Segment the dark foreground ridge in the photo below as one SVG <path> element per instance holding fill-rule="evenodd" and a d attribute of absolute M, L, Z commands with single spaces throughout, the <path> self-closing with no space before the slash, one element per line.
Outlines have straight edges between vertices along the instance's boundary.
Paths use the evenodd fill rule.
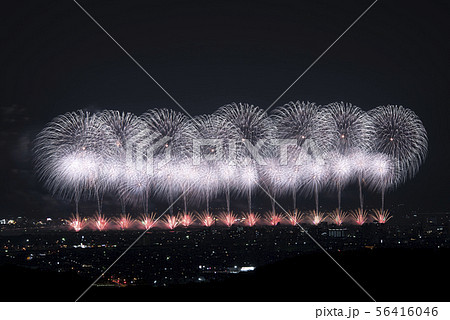
<path fill-rule="evenodd" d="M 232 275 L 225 280 L 160 287 L 145 286 L 111 287 L 94 286 L 80 301 L 370 301 L 369 297 L 332 261 L 322 252 L 301 255 L 258 268 L 254 271 Z M 450 249 L 367 249 L 333 253 L 335 259 L 378 301 L 449 301 L 450 292 L 443 290 L 450 281 L 447 264 Z M 71 273 L 63 273 L 47 272 L 5 265 L 0 268 L 0 272 L 3 276 L 2 287 L 2 301 L 73 301 L 89 286 L 90 282 Z"/>

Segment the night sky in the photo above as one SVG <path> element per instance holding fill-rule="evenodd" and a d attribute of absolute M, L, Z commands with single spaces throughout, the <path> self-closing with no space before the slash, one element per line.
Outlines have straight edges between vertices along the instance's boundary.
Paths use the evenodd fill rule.
<path fill-rule="evenodd" d="M 192 115 L 212 112 L 219 107 L 230 102 L 246 102 L 266 108 L 366 9 L 372 1 L 131 1 L 83 1 L 79 3 Z M 0 15 L 0 142 L 1 148 L 0 217 L 24 215 L 37 217 L 69 215 L 72 205 L 53 199 L 36 180 L 33 170 L 31 147 L 36 133 L 56 115 L 81 108 L 92 111 L 111 108 L 140 114 L 151 107 L 180 108 L 141 71 L 86 15 L 75 3 L 69 0 L 60 1 L 11 1 L 2 4 Z M 350 102 L 366 110 L 385 104 L 400 104 L 413 110 L 422 120 L 428 132 L 429 142 L 428 158 L 415 178 L 387 195 L 387 207 L 405 204 L 406 208 L 423 212 L 449 210 L 450 162 L 449 62 L 449 4 L 445 1 L 387 1 L 380 0 L 368 12 L 276 105 L 281 105 L 292 100 L 307 100 L 322 104 L 338 101 Z M 350 188 L 343 193 L 343 202 L 357 206 L 357 193 Z M 335 195 L 321 195 L 324 206 L 335 204 Z M 379 196 L 370 195 L 368 205 L 379 203 Z"/>

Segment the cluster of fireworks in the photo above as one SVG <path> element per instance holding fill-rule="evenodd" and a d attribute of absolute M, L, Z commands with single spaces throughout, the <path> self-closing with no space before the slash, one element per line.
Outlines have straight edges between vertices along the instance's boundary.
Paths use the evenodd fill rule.
<path fill-rule="evenodd" d="M 205 215 L 196 217 L 198 222 L 209 226 L 216 221 L 210 216 L 210 203 L 220 198 L 226 202 L 226 212 L 217 217 L 224 225 L 232 225 L 236 220 L 231 211 L 231 198 L 245 198 L 249 207 L 244 220 L 253 225 L 261 219 L 252 209 L 252 198 L 257 191 L 271 200 L 273 213 L 271 225 L 286 220 L 301 220 L 301 216 L 288 218 L 275 215 L 277 199 L 288 194 L 293 203 L 285 206 L 296 213 L 300 198 L 313 196 L 315 200 L 315 212 L 319 212 L 319 192 L 336 192 L 336 210 L 331 219 L 337 223 L 349 218 L 341 212 L 342 190 L 353 183 L 359 186 L 359 224 L 368 220 L 364 210 L 364 194 L 367 190 L 381 193 L 381 206 L 380 215 L 384 215 L 384 193 L 413 177 L 426 157 L 427 149 L 426 130 L 417 115 L 409 109 L 397 105 L 380 106 L 367 112 L 349 103 L 332 103 L 323 107 L 309 102 L 291 102 L 268 113 L 253 105 L 233 103 L 222 107 L 212 114 L 197 116 L 191 119 L 179 112 L 166 109 L 152 109 L 140 116 L 108 109 L 94 114 L 81 110 L 56 117 L 40 132 L 35 141 L 35 161 L 38 174 L 52 194 L 75 202 L 75 214 L 79 214 L 80 199 L 96 199 L 99 218 L 95 220 L 98 230 L 110 223 L 101 210 L 105 193 L 117 199 L 124 219 L 127 205 L 132 205 L 146 216 L 144 226 L 152 226 L 153 216 L 149 214 L 149 201 L 162 199 L 168 202 L 170 215 L 165 217 L 167 225 L 173 228 L 179 225 L 189 226 L 194 223 L 193 217 L 188 215 L 189 211 L 203 207 Z M 174 207 L 177 203 L 184 208 L 182 219 L 174 217 Z M 117 226 L 125 228 L 131 223 L 129 218 L 114 222 Z M 319 223 L 326 217 L 317 213 L 312 222 Z"/>
<path fill-rule="evenodd" d="M 153 228 L 162 228 L 172 230 L 178 227 L 182 228 L 193 227 L 209 227 L 216 226 L 231 227 L 234 225 L 253 227 L 257 225 L 267 225 L 271 226 L 286 225 L 296 226 L 299 224 L 305 224 L 318 225 L 324 222 L 339 226 L 345 224 L 362 225 L 369 222 L 375 222 L 381 224 L 385 223 L 392 218 L 388 211 L 376 210 L 372 210 L 371 214 L 364 210 L 359 209 L 349 212 L 341 212 L 337 210 L 327 214 L 313 211 L 302 213 L 296 210 L 283 214 L 268 212 L 262 217 L 257 213 L 244 213 L 239 216 L 233 213 L 222 212 L 216 216 L 207 212 L 199 213 L 180 213 L 176 216 L 166 214 L 160 219 L 156 218 L 156 213 L 139 215 L 136 219 L 127 214 L 111 219 L 97 213 L 93 218 L 81 218 L 78 214 L 74 215 L 66 221 L 70 228 L 78 232 L 85 228 L 101 231 L 112 230 L 127 230 L 138 229 L 149 230 Z"/>

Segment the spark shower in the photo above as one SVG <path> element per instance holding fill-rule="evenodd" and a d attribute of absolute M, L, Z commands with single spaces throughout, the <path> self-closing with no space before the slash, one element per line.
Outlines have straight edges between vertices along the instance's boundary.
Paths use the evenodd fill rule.
<path fill-rule="evenodd" d="M 128 205 L 135 206 L 144 217 L 149 215 L 149 203 L 152 199 L 167 200 L 171 217 L 174 217 L 174 202 L 178 202 L 186 216 L 193 206 L 203 210 L 202 220 L 209 221 L 211 201 L 223 196 L 227 207 L 222 217 L 232 216 L 231 199 L 246 199 L 248 209 L 244 216 L 259 217 L 252 209 L 252 198 L 256 192 L 268 196 L 272 204 L 272 218 L 277 217 L 275 210 L 277 197 L 289 195 L 293 202 L 286 207 L 295 213 L 302 197 L 315 197 L 315 217 L 321 217 L 319 210 L 319 193 L 325 190 L 336 193 L 336 210 L 333 216 L 339 222 L 346 214 L 341 212 L 342 190 L 351 183 L 358 186 L 359 212 L 364 212 L 364 194 L 368 192 L 381 193 L 381 209 L 376 214 L 383 216 L 385 193 L 414 177 L 425 159 L 428 145 L 426 131 L 420 119 L 412 110 L 396 105 L 381 106 L 366 112 L 353 104 L 341 102 L 321 106 L 314 103 L 296 101 L 277 108 L 269 114 L 259 107 L 242 103 L 234 103 L 223 106 L 213 113 L 190 118 L 179 112 L 167 109 L 151 109 L 139 116 L 114 110 L 105 110 L 94 114 L 80 110 L 57 116 L 38 134 L 34 144 L 35 166 L 39 177 L 52 194 L 75 202 L 75 215 L 79 215 L 79 202 L 83 199 L 95 199 L 97 203 L 97 216 L 103 217 L 102 204 L 105 193 L 115 197 L 124 218 Z"/>

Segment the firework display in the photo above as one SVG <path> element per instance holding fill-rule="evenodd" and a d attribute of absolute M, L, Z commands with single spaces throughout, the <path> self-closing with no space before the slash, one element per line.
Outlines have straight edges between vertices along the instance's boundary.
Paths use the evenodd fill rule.
<path fill-rule="evenodd" d="M 397 172 L 397 179 L 402 182 L 416 174 L 420 166 L 426 157 L 428 145 L 426 131 L 420 119 L 412 110 L 396 105 L 387 105 L 378 107 L 368 112 L 371 121 L 374 127 L 373 147 L 375 152 L 381 153 L 391 157 Z"/>
<path fill-rule="evenodd" d="M 304 218 L 297 208 L 303 206 L 296 201 L 301 197 L 314 197 L 315 209 L 307 216 L 313 224 L 319 224 L 326 219 L 339 226 L 347 219 L 363 225 L 370 217 L 382 224 L 391 218 L 385 208 L 385 193 L 416 175 L 427 154 L 427 135 L 423 124 L 412 110 L 399 106 L 381 106 L 367 112 L 349 103 L 333 103 L 323 106 L 308 102 L 289 102 L 269 114 L 256 106 L 240 103 L 225 105 L 212 114 L 199 116 L 192 119 L 178 112 L 167 109 L 152 109 L 140 116 L 113 110 L 107 110 L 93 114 L 80 110 L 55 117 L 38 135 L 34 147 L 36 172 L 52 195 L 75 202 L 75 212 L 69 223 L 76 232 L 89 224 L 80 218 L 79 206 L 81 199 L 96 200 L 97 216 L 89 223 L 101 231 L 113 225 L 124 231 L 136 224 L 148 229 L 157 223 L 155 213 L 149 213 L 149 202 L 166 201 L 170 215 L 164 218 L 166 227 L 171 229 L 199 224 L 209 227 L 218 221 L 229 227 L 238 222 L 238 216 L 232 213 L 233 201 L 247 200 L 247 209 L 243 216 L 244 225 L 252 226 L 262 222 L 271 225 L 287 222 L 296 225 Z M 349 215 L 342 211 L 343 191 L 350 184 L 358 185 L 360 207 Z M 328 217 L 320 212 L 319 195 L 322 191 L 337 193 L 337 208 Z M 381 209 L 370 216 L 364 211 L 364 190 L 381 193 Z M 262 218 L 253 209 L 252 199 L 256 193 L 269 196 L 273 209 Z M 115 199 L 122 215 L 112 219 L 112 213 L 103 212 L 103 200 L 105 196 Z M 284 217 L 276 213 L 277 201 L 286 196 L 292 197 L 292 211 Z M 212 202 L 221 200 L 226 202 L 226 211 L 213 213 Z M 127 213 L 127 205 L 139 211 L 140 217 L 133 219 Z M 177 202 L 181 202 L 183 209 L 176 213 Z M 204 210 L 202 214 L 196 215 L 195 211 Z"/>
<path fill-rule="evenodd" d="M 299 224 L 303 221 L 304 214 L 298 211 L 299 210 L 295 210 L 293 211 L 289 211 L 285 216 L 287 221 L 293 226 L 295 226 Z"/>
<path fill-rule="evenodd" d="M 177 219 L 182 226 L 187 227 L 191 225 L 195 222 L 196 219 L 194 217 L 192 213 L 188 212 L 188 213 L 179 214 L 177 218 Z"/>
<path fill-rule="evenodd" d="M 249 213 L 244 213 L 243 217 L 245 225 L 246 225 L 250 227 L 255 226 L 256 224 L 260 219 L 260 218 L 259 214 L 251 212 Z"/>
<path fill-rule="evenodd" d="M 358 210 L 353 210 L 350 214 L 351 217 L 355 224 L 360 225 L 360 226 L 367 222 L 368 218 L 368 214 L 365 210 L 357 209 Z"/>
<path fill-rule="evenodd" d="M 243 212 L 239 215 L 232 213 L 222 212 L 216 217 L 204 212 L 196 214 L 196 218 L 194 218 L 194 213 L 185 214 L 180 212 L 177 216 L 166 214 L 158 217 L 153 213 L 149 215 L 141 215 L 135 218 L 130 215 L 121 215 L 112 219 L 115 223 L 110 223 L 111 220 L 97 214 L 91 217 L 86 217 L 82 218 L 78 215 L 73 215 L 65 221 L 68 228 L 76 232 L 84 230 L 99 231 L 119 230 L 123 231 L 128 230 L 145 230 L 150 231 L 154 229 L 167 229 L 172 230 L 190 228 L 209 228 L 213 226 L 220 228 L 230 228 L 234 226 L 241 227 L 266 227 L 289 226 L 294 227 L 300 225 L 318 226 L 322 224 L 330 224 L 338 226 L 349 225 L 360 226 L 370 222 L 382 225 L 388 222 L 392 217 L 388 211 L 379 209 L 373 209 L 370 214 L 366 210 L 361 211 L 360 209 L 354 210 L 349 213 L 336 210 L 327 213 L 323 212 L 317 213 L 313 210 L 303 213 L 296 211 L 291 211 L 285 214 L 268 212 L 262 217 L 257 213 L 247 213 Z"/>
<path fill-rule="evenodd" d="M 219 219 L 222 223 L 228 227 L 230 227 L 237 221 L 237 217 L 233 212 L 227 213 L 227 212 L 223 212 L 219 214 Z"/>
<path fill-rule="evenodd" d="M 85 225 L 85 221 L 84 221 L 80 218 L 79 214 L 74 214 L 76 215 L 72 215 L 70 219 L 66 220 L 66 221 L 71 228 L 77 232 L 78 232 L 83 229 Z"/>
<path fill-rule="evenodd" d="M 321 212 L 315 211 L 310 211 L 308 215 L 308 217 L 310 221 L 313 225 L 318 225 L 324 221 L 325 219 L 325 214 Z"/>
<path fill-rule="evenodd" d="M 283 219 L 282 215 L 278 214 L 273 211 L 265 214 L 264 218 L 268 224 L 273 225 L 271 226 L 275 226 L 277 225 L 283 221 Z"/>
<path fill-rule="evenodd" d="M 156 213 L 153 213 L 149 214 L 142 214 L 139 219 L 138 221 L 140 222 L 144 229 L 145 228 L 147 230 L 151 228 L 155 225 L 156 221 Z"/>
<path fill-rule="evenodd" d="M 116 224 L 121 230 L 125 230 L 130 228 L 133 226 L 134 220 L 135 219 L 132 219 L 131 215 L 127 214 L 123 214 L 119 216 L 121 217 L 116 217 L 114 220 Z"/>
<path fill-rule="evenodd" d="M 165 227 L 171 230 L 175 229 L 180 223 L 180 221 L 174 216 L 170 215 L 166 215 L 163 219 L 163 223 Z"/>
<path fill-rule="evenodd" d="M 370 216 L 374 219 L 373 220 L 381 224 L 383 224 L 385 223 L 392 218 L 392 217 L 389 212 L 390 211 L 385 210 L 385 211 L 379 209 L 375 209 L 374 211 L 373 209 L 373 214 Z"/>
<path fill-rule="evenodd" d="M 337 209 L 329 213 L 328 217 L 332 223 L 339 226 L 343 224 L 348 216 L 349 215 L 345 212 L 343 212 L 338 209 Z"/>
<path fill-rule="evenodd" d="M 208 212 L 204 212 L 202 213 L 197 215 L 198 222 L 199 220 L 203 226 L 208 227 L 212 226 L 215 222 L 216 221 L 215 217 L 208 213 Z"/>
<path fill-rule="evenodd" d="M 98 231 L 103 231 L 107 229 L 110 221 L 110 219 L 99 213 L 97 213 L 94 217 L 92 221 L 96 229 L 100 230 Z"/>

